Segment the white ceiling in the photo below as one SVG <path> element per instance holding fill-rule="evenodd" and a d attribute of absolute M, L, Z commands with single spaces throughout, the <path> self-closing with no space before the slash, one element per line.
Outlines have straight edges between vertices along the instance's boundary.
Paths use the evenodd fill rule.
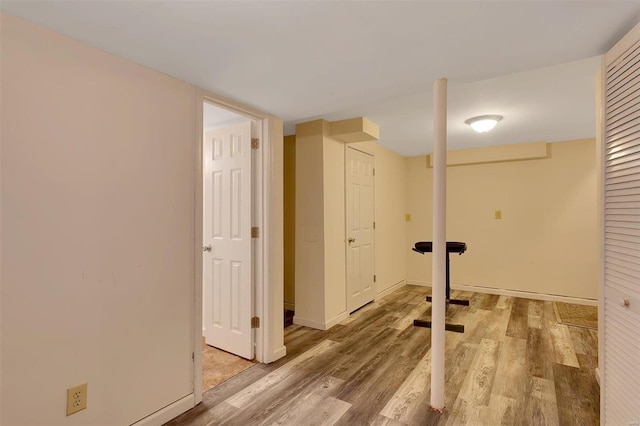
<path fill-rule="evenodd" d="M 582 60 L 470 83 L 452 80 L 448 82 L 448 149 L 458 149 L 492 145 L 539 141 L 551 142 L 582 138 L 595 137 L 595 101 L 596 73 L 601 57 L 593 57 Z M 321 116 L 331 121 L 360 115 L 364 115 L 380 126 L 380 144 L 406 156 L 421 155 L 432 151 L 432 100 L 433 92 L 430 85 L 427 90 L 419 91 L 409 95 L 383 100 Z M 463 122 L 469 118 L 486 114 L 498 114 L 504 117 L 491 132 L 478 134 Z M 286 134 L 295 133 L 295 120 L 286 125 Z"/>
<path fill-rule="evenodd" d="M 3 10 L 99 48 L 214 91 L 283 118 L 288 124 L 311 117 L 343 118 L 363 114 L 381 125 L 381 143 L 407 156 L 429 152 L 430 88 L 433 80 L 443 76 L 450 79 L 450 133 L 452 146 L 465 146 L 477 143 L 462 128 L 464 119 L 477 114 L 499 113 L 506 116 L 494 133 L 483 135 L 483 143 L 554 140 L 594 135 L 593 88 L 595 60 L 578 61 L 602 54 L 640 19 L 640 2 L 604 1 L 464 1 L 418 2 L 300 1 L 296 2 L 246 1 L 3 1 L 0 6 Z"/>

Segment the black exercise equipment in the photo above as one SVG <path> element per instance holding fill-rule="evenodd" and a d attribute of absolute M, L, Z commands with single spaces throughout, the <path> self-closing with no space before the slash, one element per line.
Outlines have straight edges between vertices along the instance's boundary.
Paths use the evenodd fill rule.
<path fill-rule="evenodd" d="M 469 300 L 451 299 L 450 296 L 450 253 L 457 253 L 461 255 L 466 251 L 467 247 L 466 243 L 462 242 L 446 242 L 446 300 L 447 306 L 450 304 L 469 306 Z M 424 242 L 417 242 L 412 250 L 421 254 L 427 253 L 433 251 L 433 243 L 429 241 Z M 452 324 L 445 324 L 445 330 L 463 333 L 464 331 L 464 325 Z M 414 326 L 418 326 L 422 327 L 431 328 L 431 321 L 414 320 Z M 430 296 L 426 296 L 426 301 L 431 303 L 432 297 Z"/>

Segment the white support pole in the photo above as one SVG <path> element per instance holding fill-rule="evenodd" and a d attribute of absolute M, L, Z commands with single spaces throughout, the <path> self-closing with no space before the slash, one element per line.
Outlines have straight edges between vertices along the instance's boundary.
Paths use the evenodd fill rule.
<path fill-rule="evenodd" d="M 433 234 L 432 277 L 432 306 L 431 349 L 431 409 L 440 412 L 444 411 L 445 347 L 446 273 L 446 136 L 447 114 L 447 81 L 444 77 L 434 82 L 434 107 L 433 124 L 434 138 L 433 161 Z"/>

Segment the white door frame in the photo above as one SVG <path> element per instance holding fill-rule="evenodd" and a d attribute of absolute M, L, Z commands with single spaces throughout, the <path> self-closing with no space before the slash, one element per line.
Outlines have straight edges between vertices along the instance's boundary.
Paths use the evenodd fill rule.
<path fill-rule="evenodd" d="M 195 269 L 194 286 L 193 345 L 194 406 L 202 401 L 202 323 L 203 289 L 202 264 L 203 226 L 203 102 L 207 102 L 247 117 L 257 122 L 260 141 L 260 148 L 256 150 L 253 186 L 254 196 L 253 226 L 259 227 L 260 234 L 254 247 L 254 316 L 260 317 L 260 327 L 255 330 L 256 360 L 262 363 L 270 363 L 284 356 L 287 352 L 283 342 L 284 328 L 282 321 L 283 293 L 283 191 L 282 183 L 283 163 L 283 128 L 281 120 L 263 112 L 243 105 L 203 89 L 198 89 L 196 95 L 196 114 L 197 146 L 194 169 L 195 173 L 194 264 Z"/>

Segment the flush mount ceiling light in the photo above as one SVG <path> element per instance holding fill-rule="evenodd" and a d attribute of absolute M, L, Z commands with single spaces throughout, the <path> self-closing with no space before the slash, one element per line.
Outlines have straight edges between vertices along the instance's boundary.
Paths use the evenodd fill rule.
<path fill-rule="evenodd" d="M 465 121 L 471 128 L 477 132 L 482 133 L 487 132 L 493 129 L 496 125 L 503 117 L 500 115 L 483 115 L 481 116 L 474 117 Z"/>

